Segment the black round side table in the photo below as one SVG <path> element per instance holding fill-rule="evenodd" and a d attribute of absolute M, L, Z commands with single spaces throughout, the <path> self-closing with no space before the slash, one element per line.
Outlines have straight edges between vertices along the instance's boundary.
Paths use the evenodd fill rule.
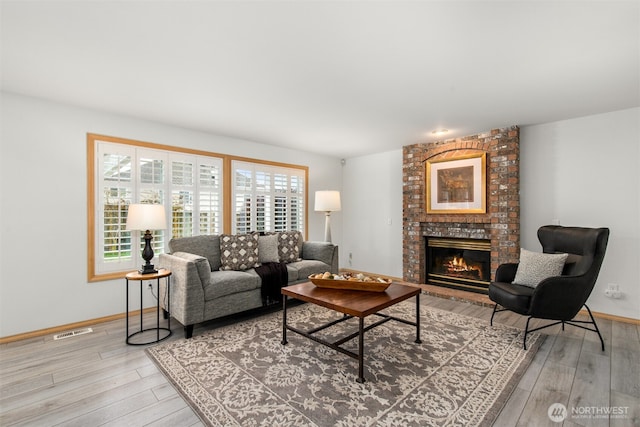
<path fill-rule="evenodd" d="M 160 312 L 161 308 L 160 303 L 160 279 L 166 278 L 166 290 L 167 300 L 166 311 L 170 313 L 170 281 L 171 271 L 167 269 L 159 269 L 157 273 L 147 274 L 141 274 L 137 271 L 126 274 L 126 332 L 126 343 L 130 345 L 145 345 L 159 342 L 169 337 L 172 333 L 170 327 L 170 314 L 167 317 L 167 327 L 160 327 Z M 143 325 L 143 282 L 146 280 L 156 280 L 157 302 L 156 323 L 155 327 L 145 329 Z M 129 334 L 129 281 L 140 281 L 140 330 Z M 131 342 L 132 337 L 143 334 L 148 331 L 156 331 L 155 339 L 149 341 L 139 342 Z M 164 333 L 161 338 L 161 331 Z"/>

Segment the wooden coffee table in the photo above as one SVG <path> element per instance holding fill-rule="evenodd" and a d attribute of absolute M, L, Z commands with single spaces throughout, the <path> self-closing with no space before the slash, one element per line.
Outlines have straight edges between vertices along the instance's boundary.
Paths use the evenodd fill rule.
<path fill-rule="evenodd" d="M 364 356 L 364 332 L 392 320 L 398 321 L 416 327 L 416 343 L 421 343 L 420 334 L 419 296 L 421 291 L 419 288 L 393 283 L 383 292 L 377 292 L 322 288 L 317 287 L 309 282 L 284 287 L 280 290 L 283 295 L 283 333 L 282 344 L 287 345 L 287 330 L 290 330 L 353 358 L 357 359 L 359 366 L 357 382 L 361 383 L 365 382 L 363 362 Z M 345 314 L 341 318 L 309 330 L 304 331 L 287 324 L 287 301 L 289 297 L 318 305 Z M 331 343 L 312 334 L 354 317 L 359 317 L 359 326 L 358 331 Z M 415 322 L 380 313 L 378 312 L 414 296 L 416 297 L 416 317 Z M 358 352 L 357 354 L 340 346 L 356 337 L 359 337 Z M 382 318 L 376 322 L 364 327 L 364 318 L 370 315 L 375 315 Z"/>

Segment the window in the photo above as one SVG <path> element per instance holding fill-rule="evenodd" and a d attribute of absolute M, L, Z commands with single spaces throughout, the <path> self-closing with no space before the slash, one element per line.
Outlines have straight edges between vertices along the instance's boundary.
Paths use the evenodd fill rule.
<path fill-rule="evenodd" d="M 155 254 L 166 252 L 168 241 L 174 237 L 182 237 L 200 234 L 217 234 L 222 232 L 222 158 L 192 153 L 187 153 L 157 148 L 152 145 L 89 135 L 89 150 L 94 152 L 93 169 L 95 178 L 93 199 L 94 205 L 90 220 L 90 232 L 89 259 L 89 281 L 119 277 L 123 271 L 130 271 L 139 268 L 142 263 L 141 254 L 144 243 L 141 231 L 125 229 L 128 207 L 132 203 L 144 203 L 163 204 L 167 210 L 167 230 L 153 230 L 152 246 Z"/>
<path fill-rule="evenodd" d="M 153 230 L 152 248 L 156 254 L 164 253 L 171 238 L 209 234 L 299 230 L 306 236 L 308 167 L 256 160 L 92 134 L 87 134 L 88 191 L 88 281 L 97 281 L 122 277 L 124 273 L 138 269 L 143 262 L 140 256 L 145 243 L 139 230 L 125 230 L 128 207 L 131 203 L 157 203 L 165 206 L 168 224 L 166 230 Z"/>
<path fill-rule="evenodd" d="M 243 233 L 253 231 L 285 231 L 298 230 L 305 233 L 305 205 L 306 195 L 305 188 L 306 169 L 234 160 L 232 164 L 232 180 L 233 196 L 232 229 L 234 233 Z"/>

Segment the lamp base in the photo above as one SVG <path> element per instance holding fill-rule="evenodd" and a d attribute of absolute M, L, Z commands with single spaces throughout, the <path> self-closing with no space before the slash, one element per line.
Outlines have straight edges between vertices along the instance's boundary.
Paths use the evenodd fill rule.
<path fill-rule="evenodd" d="M 153 250 L 151 246 L 152 235 L 150 230 L 146 230 L 144 235 L 145 245 L 144 249 L 142 253 L 142 257 L 146 262 L 139 271 L 140 274 L 154 274 L 158 272 L 154 267 L 154 265 L 149 262 L 153 259 L 154 255 Z"/>
<path fill-rule="evenodd" d="M 331 212 L 325 212 L 325 239 L 324 237 L 325 242 L 330 242 L 331 244 L 331 235 L 330 216 Z"/>
<path fill-rule="evenodd" d="M 148 274 L 153 274 L 158 273 L 158 272 L 157 268 L 156 270 L 153 264 L 145 264 L 147 265 L 142 265 L 140 270 L 138 270 L 139 273 L 143 275 Z"/>

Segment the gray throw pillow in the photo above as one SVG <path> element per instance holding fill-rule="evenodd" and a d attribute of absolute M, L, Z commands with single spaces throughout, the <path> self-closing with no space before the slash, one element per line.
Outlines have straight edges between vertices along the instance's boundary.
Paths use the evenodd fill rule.
<path fill-rule="evenodd" d="M 256 233 L 249 234 L 229 235 L 224 234 L 220 236 L 221 264 L 220 270 L 245 270 L 259 266 L 258 255 L 258 239 L 259 235 Z"/>
<path fill-rule="evenodd" d="M 547 278 L 561 275 L 568 255 L 567 253 L 553 254 L 534 252 L 521 248 L 520 259 L 514 280 L 512 283 L 536 288 L 535 287 L 542 281 Z"/>
<path fill-rule="evenodd" d="M 278 235 L 276 234 L 269 235 L 259 236 L 258 243 L 258 258 L 260 263 L 275 262 L 279 262 L 278 245 Z"/>

